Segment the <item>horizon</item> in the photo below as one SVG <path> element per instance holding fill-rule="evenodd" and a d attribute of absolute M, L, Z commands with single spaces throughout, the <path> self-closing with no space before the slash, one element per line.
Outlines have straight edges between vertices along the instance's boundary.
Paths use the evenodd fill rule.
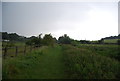
<path fill-rule="evenodd" d="M 10 32 L 14 32 L 22 36 L 28 37 L 32 36 L 36 36 L 40 34 L 41 32 L 44 36 L 44 34 L 50 34 L 50 32 L 52 36 L 57 38 L 65 34 L 66 34 L 70 37 L 76 40 L 99 40 L 102 38 L 112 36 L 116 36 L 119 34 L 118 31 L 118 3 L 116 2 L 71 2 L 73 3 L 69 2 L 38 2 L 40 3 L 32 2 L 2 2 L 2 22 L 3 20 L 2 24 L 3 26 L 2 31 Z"/>
<path fill-rule="evenodd" d="M 38 37 L 40 35 L 35 35 L 27 36 L 21 35 L 15 32 L 8 32 L 6 33 L 11 34 L 15 33 L 20 36 L 22 36 L 28 38 L 32 37 L 33 36 Z M 102 40 L 100 39 L 105 38 L 107 37 L 103 37 L 97 40 L 93 40 L 83 39 L 81 39 L 82 40 L 95 41 Z M 72 38 L 68 35 L 66 36 L 68 36 L 72 39 L 80 41 L 81 40 L 80 39 L 76 39 Z M 55 37 L 50 33 L 46 33 L 49 34 L 51 34 L 53 38 L 56 38 L 58 41 L 59 36 L 58 38 Z M 44 34 L 42 34 L 41 37 L 42 38 L 46 35 Z M 114 36 L 118 36 L 120 34 L 116 35 L 111 35 Z M 60 37 L 63 36 L 64 36 L 64 34 L 60 36 Z M 1 32 L 5 32 L 7 31 L 3 31 Z M 112 36 L 107 36 L 110 37 Z"/>

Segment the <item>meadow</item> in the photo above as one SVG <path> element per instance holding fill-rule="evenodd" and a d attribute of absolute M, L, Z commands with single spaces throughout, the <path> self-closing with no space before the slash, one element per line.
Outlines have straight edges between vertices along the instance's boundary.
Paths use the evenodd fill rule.
<path fill-rule="evenodd" d="M 69 77 L 71 77 L 71 79 L 113 79 L 120 78 L 120 61 L 119 63 L 118 59 L 112 58 L 111 55 L 109 55 L 111 52 L 111 48 L 113 52 L 112 52 L 113 57 L 117 57 L 115 56 L 118 55 L 119 51 L 118 53 L 118 48 L 115 44 L 115 46 L 103 45 L 80 45 L 79 47 L 75 47 L 70 45 L 63 45 L 64 57 L 66 57 L 65 59 L 65 63 L 67 67 L 67 69 L 66 69 L 68 73 Z M 101 54 L 99 50 L 102 50 L 102 52 Z M 113 51 L 117 51 L 117 53 L 115 52 Z M 95 50 L 97 49 L 98 51 Z"/>
<path fill-rule="evenodd" d="M 28 52 L 24 55 L 25 54 L 18 54 L 18 56 L 16 57 L 8 57 L 7 59 L 3 59 L 3 79 L 120 79 L 120 62 L 119 57 L 120 59 L 119 47 L 118 45 L 104 44 L 78 44 L 77 46 L 73 46 L 69 44 L 56 44 L 53 46 L 42 46 L 30 52 Z"/>
<path fill-rule="evenodd" d="M 105 39 L 103 42 L 106 43 L 117 43 L 118 40 L 120 40 L 120 39 Z"/>

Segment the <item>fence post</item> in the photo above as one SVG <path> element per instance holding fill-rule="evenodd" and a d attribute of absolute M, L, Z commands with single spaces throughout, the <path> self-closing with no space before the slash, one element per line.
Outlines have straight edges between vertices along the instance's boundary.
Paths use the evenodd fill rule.
<path fill-rule="evenodd" d="M 17 56 L 18 51 L 18 47 L 16 45 L 16 51 L 15 56 Z"/>
<path fill-rule="evenodd" d="M 26 53 L 26 47 L 25 45 L 24 54 Z"/>
<path fill-rule="evenodd" d="M 7 47 L 5 47 L 4 50 L 4 56 L 3 54 L 5 60 L 7 53 Z"/>

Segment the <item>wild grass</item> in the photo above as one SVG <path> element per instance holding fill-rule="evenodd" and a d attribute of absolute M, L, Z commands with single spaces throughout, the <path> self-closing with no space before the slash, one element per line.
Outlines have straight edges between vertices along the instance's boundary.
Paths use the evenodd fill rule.
<path fill-rule="evenodd" d="M 61 47 L 59 46 L 49 47 L 45 46 L 41 48 L 39 48 L 39 49 L 25 55 L 20 55 L 14 58 L 8 58 L 3 60 L 3 79 L 64 79 L 65 77 L 64 69 L 65 67 L 64 68 L 63 56 L 61 52 Z"/>
<path fill-rule="evenodd" d="M 119 57 L 115 55 L 119 55 L 118 48 L 118 46 L 116 45 L 106 45 L 88 44 L 81 44 L 76 46 L 68 45 L 56 45 L 52 47 L 53 46 L 44 46 L 35 50 L 24 55 L 22 54 L 18 54 L 18 56 L 13 58 L 9 57 L 7 59 L 3 59 L 3 79 L 119 79 L 120 77 L 120 61 L 114 57 Z M 21 50 L 23 49 L 22 47 Z"/>
<path fill-rule="evenodd" d="M 36 70 L 31 68 L 35 68 L 35 67 L 39 61 L 38 59 L 40 59 L 40 57 L 43 53 L 40 51 L 34 51 L 34 52 L 24 55 L 20 55 L 14 58 L 11 58 L 3 59 L 3 74 L 2 72 L 3 76 L 3 79 L 17 79 L 24 78 L 22 79 L 26 78 L 30 78 L 30 76 L 29 75 L 32 70 Z"/>
<path fill-rule="evenodd" d="M 106 39 L 102 42 L 107 43 L 118 43 L 116 42 L 120 39 Z"/>
<path fill-rule="evenodd" d="M 100 54 L 100 55 L 105 56 L 116 59 L 116 60 L 120 60 L 120 50 L 119 52 L 120 48 L 120 45 L 109 45 L 95 44 L 82 44 L 78 46 L 78 47 L 82 49 L 82 48 L 87 49 L 95 53 Z"/>
<path fill-rule="evenodd" d="M 110 57 L 103 56 L 99 54 L 95 54 L 97 53 L 90 50 L 83 48 L 79 48 L 68 45 L 63 45 L 62 48 L 63 46 L 64 57 L 65 63 L 67 67 L 66 70 L 69 76 L 69 78 L 74 79 L 113 79 L 120 78 L 120 65 L 119 61 L 118 61 L 114 59 L 108 58 Z"/>

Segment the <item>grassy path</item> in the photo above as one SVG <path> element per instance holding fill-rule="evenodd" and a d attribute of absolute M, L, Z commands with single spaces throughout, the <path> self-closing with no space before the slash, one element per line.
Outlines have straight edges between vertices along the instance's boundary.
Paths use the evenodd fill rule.
<path fill-rule="evenodd" d="M 3 67 L 4 67 L 3 71 L 3 75 L 4 77 L 2 78 L 10 78 L 14 79 L 12 78 L 23 79 L 64 79 L 66 74 L 65 75 L 64 69 L 65 71 L 65 68 L 63 60 L 62 50 L 60 46 L 56 45 L 55 47 L 46 47 L 42 49 L 42 53 L 41 50 L 36 50 L 38 51 L 31 53 L 33 54 L 27 54 L 26 56 L 22 56 L 14 58 L 6 59 L 3 64 L 4 64 Z"/>
<path fill-rule="evenodd" d="M 51 48 L 50 47 L 44 50 L 43 52 L 44 52 L 40 60 L 41 60 L 39 63 L 38 67 L 36 69 L 37 72 L 36 73 L 40 76 L 37 77 L 36 75 L 36 78 L 49 79 L 60 79 L 65 77 L 64 69 L 65 69 L 63 62 L 63 60 L 61 48 L 60 46 L 55 46 L 57 47 Z"/>

